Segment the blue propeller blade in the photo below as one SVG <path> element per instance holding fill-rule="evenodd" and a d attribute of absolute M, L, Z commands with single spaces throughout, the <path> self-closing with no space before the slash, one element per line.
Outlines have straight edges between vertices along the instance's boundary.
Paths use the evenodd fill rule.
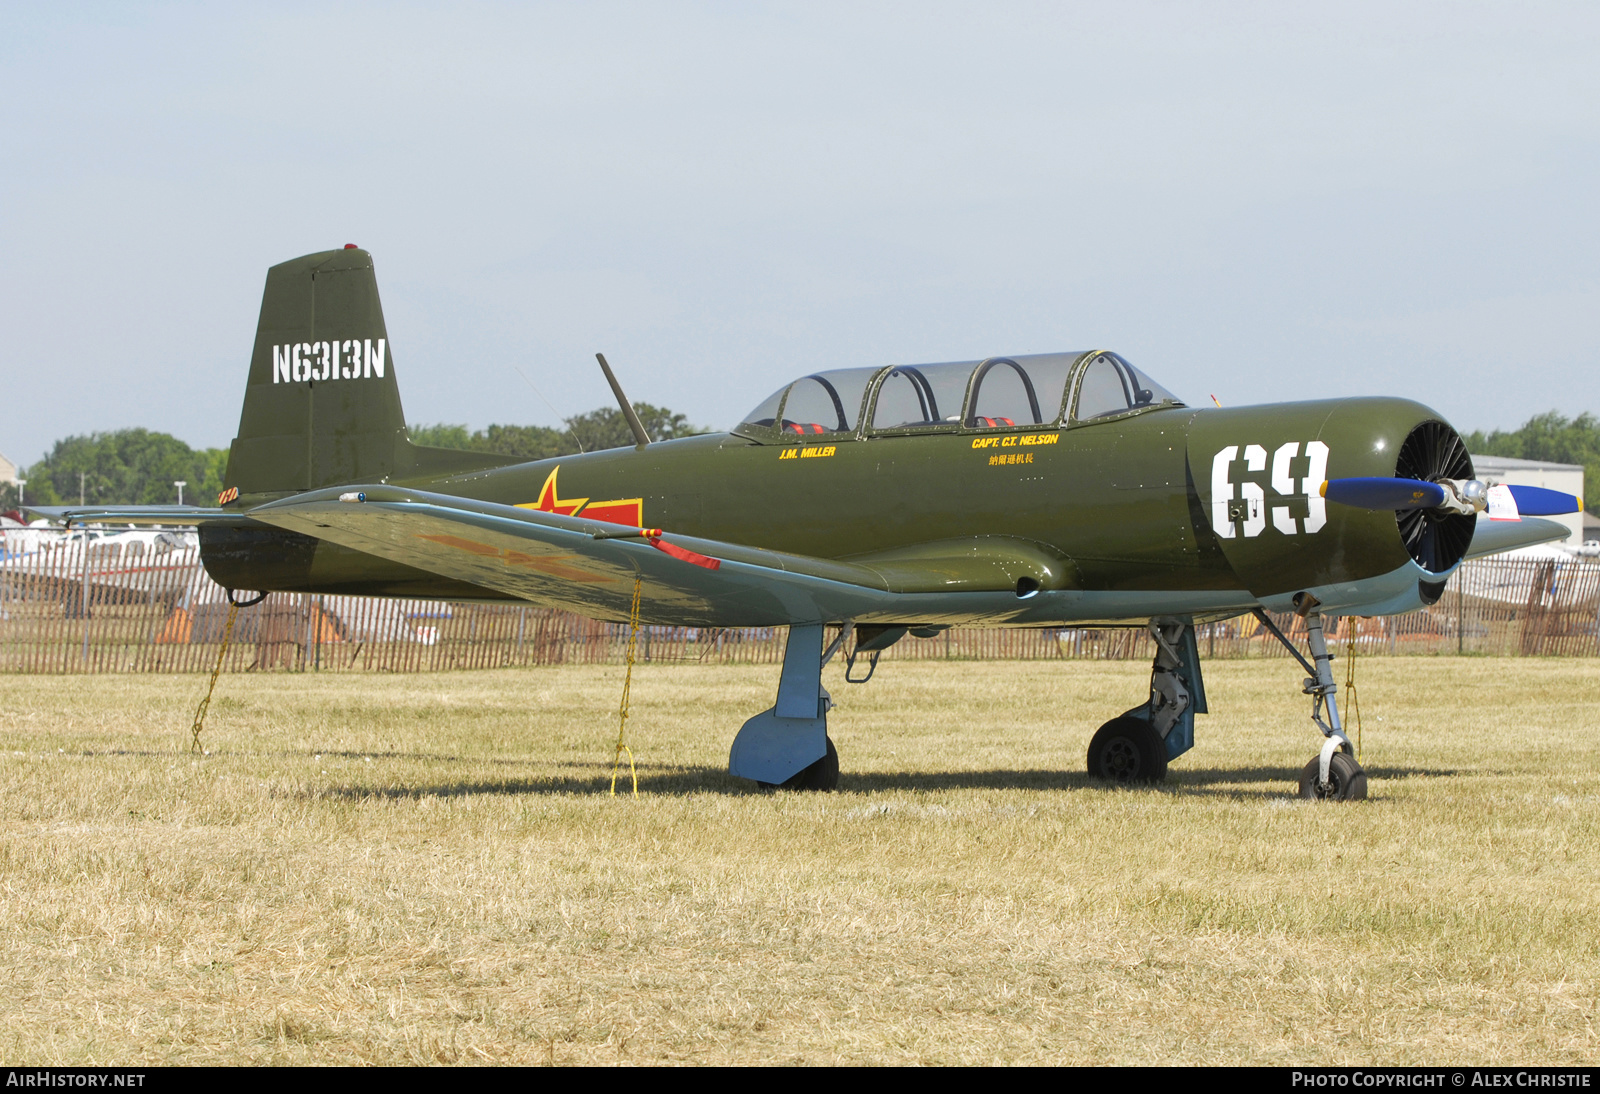
<path fill-rule="evenodd" d="M 1321 494 L 1330 501 L 1371 510 L 1406 510 L 1438 507 L 1447 496 L 1443 486 L 1414 479 L 1382 477 L 1351 477 L 1330 480 L 1324 484 Z"/>
<path fill-rule="evenodd" d="M 1582 500 L 1575 495 L 1545 488 L 1517 485 L 1508 485 L 1520 516 L 1538 516 L 1563 515 L 1579 512 L 1582 508 Z"/>

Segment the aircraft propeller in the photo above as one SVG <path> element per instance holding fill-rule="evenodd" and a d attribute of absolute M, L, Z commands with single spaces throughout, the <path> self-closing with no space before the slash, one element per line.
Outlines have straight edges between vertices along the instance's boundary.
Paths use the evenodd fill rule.
<path fill-rule="evenodd" d="M 1328 501 L 1371 510 L 1433 510 L 1470 515 L 1491 507 L 1490 487 L 1478 480 L 1443 479 L 1435 482 L 1399 477 L 1351 477 L 1329 480 L 1322 485 L 1320 492 Z M 1570 514 L 1582 510 L 1582 500 L 1574 495 L 1546 488 L 1509 484 L 1503 487 L 1515 504 L 1515 516 L 1545 516 Z"/>

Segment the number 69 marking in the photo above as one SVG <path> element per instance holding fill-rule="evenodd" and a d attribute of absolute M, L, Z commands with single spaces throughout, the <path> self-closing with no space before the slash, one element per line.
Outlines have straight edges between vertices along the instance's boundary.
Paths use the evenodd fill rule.
<path fill-rule="evenodd" d="M 1321 441 L 1305 442 L 1306 473 L 1297 492 L 1290 462 L 1300 456 L 1300 442 L 1286 442 L 1273 453 L 1270 483 L 1277 497 L 1304 499 L 1308 511 L 1301 528 L 1287 505 L 1270 506 L 1272 524 L 1282 535 L 1315 534 L 1326 524 L 1326 501 L 1318 494 L 1326 473 L 1329 448 Z M 1246 481 L 1234 485 L 1230 476 L 1231 465 L 1239 458 L 1239 446 L 1231 445 L 1217 452 L 1213 460 L 1211 518 L 1213 529 L 1221 539 L 1235 538 L 1237 526 L 1246 538 L 1258 537 L 1265 529 L 1267 521 L 1266 493 L 1258 482 Z M 1252 444 L 1245 447 L 1243 457 L 1247 472 L 1262 473 L 1267 468 L 1267 453 L 1263 446 Z"/>

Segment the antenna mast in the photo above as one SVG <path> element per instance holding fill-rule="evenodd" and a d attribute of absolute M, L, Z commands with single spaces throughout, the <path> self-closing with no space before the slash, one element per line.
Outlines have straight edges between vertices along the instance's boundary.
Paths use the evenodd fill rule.
<path fill-rule="evenodd" d="M 622 413 L 628 424 L 637 442 L 637 447 L 642 448 L 648 445 L 651 441 L 635 411 L 619 384 L 603 354 L 597 352 L 596 357 L 617 400 Z"/>

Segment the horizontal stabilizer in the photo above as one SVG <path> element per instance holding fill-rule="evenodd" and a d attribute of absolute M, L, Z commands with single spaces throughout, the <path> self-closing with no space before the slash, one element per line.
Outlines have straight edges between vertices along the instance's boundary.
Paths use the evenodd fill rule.
<path fill-rule="evenodd" d="M 86 506 L 39 506 L 27 505 L 26 510 L 52 521 L 62 523 L 98 523 L 173 526 L 194 526 L 216 520 L 240 521 L 242 514 L 236 510 L 170 505 Z"/>

